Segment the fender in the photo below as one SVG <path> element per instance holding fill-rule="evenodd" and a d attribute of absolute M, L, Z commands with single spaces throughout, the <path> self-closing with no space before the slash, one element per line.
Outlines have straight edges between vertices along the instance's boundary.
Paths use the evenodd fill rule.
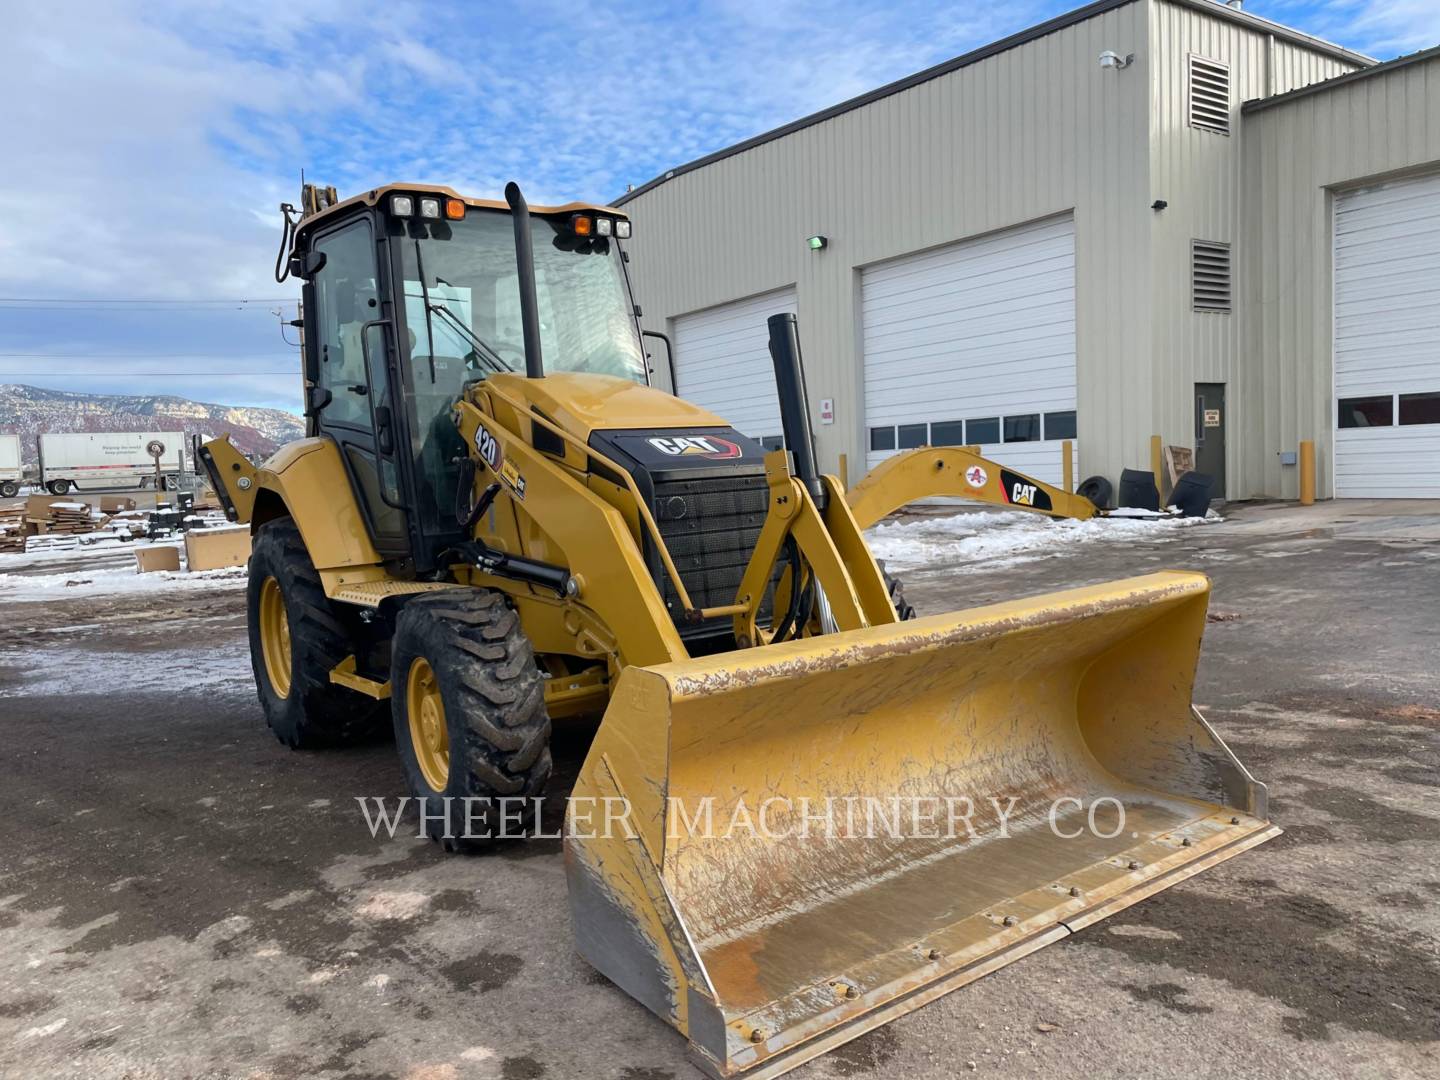
<path fill-rule="evenodd" d="M 382 561 L 370 540 L 358 502 L 334 441 L 326 438 L 306 438 L 286 444 L 257 469 L 249 464 L 229 442 L 228 436 L 205 444 L 200 455 L 230 520 L 250 524 L 253 531 L 275 517 L 290 516 L 295 522 L 318 571 L 377 566 Z"/>

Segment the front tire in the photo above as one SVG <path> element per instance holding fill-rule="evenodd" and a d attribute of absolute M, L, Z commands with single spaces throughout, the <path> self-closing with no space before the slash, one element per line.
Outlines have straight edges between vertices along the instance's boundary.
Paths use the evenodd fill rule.
<path fill-rule="evenodd" d="M 279 740 L 294 749 L 309 749 L 347 744 L 371 739 L 383 728 L 384 705 L 329 681 L 329 672 L 356 649 L 342 619 L 325 597 L 323 587 L 294 522 L 288 517 L 265 523 L 255 535 L 249 566 L 247 597 L 250 648 L 257 694 L 268 724 Z"/>
<path fill-rule="evenodd" d="M 891 601 L 901 622 L 917 618 L 916 610 L 905 598 L 903 582 L 897 575 L 893 575 L 886 570 L 884 561 L 880 560 L 877 564 L 882 574 Z"/>
<path fill-rule="evenodd" d="M 501 593 L 480 589 L 455 589 L 410 599 L 398 617 L 392 650 L 392 714 L 396 743 L 409 791 L 421 804 L 426 832 L 450 851 L 484 847 L 494 836 L 520 836 L 535 816 L 536 800 L 553 770 L 549 744 L 551 727 L 544 703 L 544 680 L 517 613 Z"/>

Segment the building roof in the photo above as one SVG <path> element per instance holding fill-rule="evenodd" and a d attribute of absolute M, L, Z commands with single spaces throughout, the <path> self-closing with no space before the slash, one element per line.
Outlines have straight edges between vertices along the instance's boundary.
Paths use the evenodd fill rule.
<path fill-rule="evenodd" d="M 1311 84 L 1279 95 L 1247 101 L 1242 106 L 1242 113 L 1250 113 L 1314 94 L 1326 92 L 1342 85 L 1380 75 L 1405 67 L 1440 57 L 1440 44 L 1433 47 Z"/>
<path fill-rule="evenodd" d="M 1035 40 L 1132 3 L 1139 0 L 1095 0 L 1086 5 L 944 62 L 671 169 L 613 200 L 612 205 L 617 207 L 673 178 L 786 136 Z M 1207 15 L 1239 23 L 1247 27 L 1363 67 L 1376 64 L 1373 58 L 1213 0 L 1165 0 L 1202 11 Z"/>

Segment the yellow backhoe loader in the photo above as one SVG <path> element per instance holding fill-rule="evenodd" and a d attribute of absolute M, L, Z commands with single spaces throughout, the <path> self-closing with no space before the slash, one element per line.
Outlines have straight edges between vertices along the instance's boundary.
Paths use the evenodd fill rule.
<path fill-rule="evenodd" d="M 773 1076 L 1272 836 L 1264 792 L 1190 704 L 1209 586 L 1198 573 L 1162 573 L 917 619 L 902 619 L 838 480 L 816 470 L 794 316 L 773 317 L 769 329 L 787 449 L 768 452 L 719 416 L 651 387 L 626 269 L 627 216 L 604 206 L 529 207 L 513 183 L 500 203 L 466 198 L 443 187 L 398 183 L 338 202 L 332 189 L 306 188 L 301 209 L 288 208 L 277 276 L 302 279 L 307 434 L 255 468 L 222 438 L 199 453 L 229 516 L 253 528 L 248 600 L 254 674 L 262 710 L 278 738 L 297 749 L 336 744 L 391 724 L 409 792 L 423 805 L 428 833 L 450 846 L 491 842 L 547 788 L 551 722 L 599 718 L 568 807 L 565 864 L 578 949 L 597 969 L 680 1031 L 711 1076 Z M 933 453 L 888 470 L 897 490 L 925 491 Z M 869 520 L 884 498 L 860 502 Z"/>

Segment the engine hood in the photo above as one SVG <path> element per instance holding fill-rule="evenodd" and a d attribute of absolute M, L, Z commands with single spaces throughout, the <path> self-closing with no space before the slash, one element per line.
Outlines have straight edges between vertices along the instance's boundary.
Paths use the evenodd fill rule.
<path fill-rule="evenodd" d="M 663 391 L 611 376 L 587 373 L 555 373 L 536 380 L 512 373 L 491 375 L 474 389 L 481 394 L 489 384 L 511 398 L 524 401 L 574 437 L 587 442 L 592 432 L 604 430 L 650 430 L 730 427 L 726 420 L 706 410 Z"/>

